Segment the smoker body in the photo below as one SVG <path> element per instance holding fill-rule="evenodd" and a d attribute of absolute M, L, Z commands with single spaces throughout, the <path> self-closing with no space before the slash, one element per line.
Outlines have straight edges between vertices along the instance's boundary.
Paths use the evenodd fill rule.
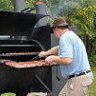
<path fill-rule="evenodd" d="M 20 61 L 29 60 L 35 56 L 36 55 L 29 56 L 23 55 L 25 56 L 12 56 L 8 55 L 8 53 L 21 52 L 40 52 L 44 50 L 48 50 L 49 49 L 51 45 L 50 36 L 49 30 L 50 26 L 35 27 L 36 23 L 42 18 L 46 16 L 44 15 L 37 14 L 23 13 L 6 12 L 2 12 L 1 10 L 0 15 L 0 56 L 1 54 L 0 59 L 8 59 L 16 61 Z M 0 63 L 0 93 L 9 92 L 13 92 L 17 94 L 17 96 L 27 96 L 24 94 L 26 94 L 31 91 L 44 92 L 48 92 L 48 90 L 47 89 L 53 90 L 52 89 L 52 71 L 50 66 L 44 67 L 39 67 L 29 68 L 19 69 L 10 67 Z M 48 88 L 46 88 L 43 85 L 47 86 Z M 6 55 L 2 56 L 2 53 Z M 41 80 L 43 83 L 44 84 L 42 85 Z M 39 78 L 40 80 L 37 79 Z M 7 56 L 6 54 L 7 52 Z"/>
<path fill-rule="evenodd" d="M 48 71 L 52 71 L 46 67 L 43 67 L 39 68 L 41 67 L 36 68 L 38 67 L 35 68 L 21 69 L 12 68 L 4 65 L 0 65 L 0 93 L 11 92 L 13 92 L 17 94 L 17 96 L 18 96 L 18 94 L 22 96 L 22 93 L 23 94 L 26 94 L 31 91 L 36 92 L 36 91 L 39 92 L 48 92 L 40 83 L 40 82 L 34 77 L 38 75 L 40 78 L 42 80 L 47 83 L 49 83 L 45 80 L 48 79 Z M 42 74 L 43 72 L 43 76 Z M 47 73 L 47 77 L 46 75 Z M 24 95 L 23 96 L 26 96 Z"/>

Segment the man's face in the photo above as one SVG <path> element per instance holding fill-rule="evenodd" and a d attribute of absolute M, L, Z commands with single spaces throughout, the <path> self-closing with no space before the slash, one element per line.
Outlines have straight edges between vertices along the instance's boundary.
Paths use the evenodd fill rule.
<path fill-rule="evenodd" d="M 62 31 L 60 28 L 53 28 L 53 32 L 56 37 L 56 38 L 60 38 L 60 37 L 62 34 L 61 35 Z"/>

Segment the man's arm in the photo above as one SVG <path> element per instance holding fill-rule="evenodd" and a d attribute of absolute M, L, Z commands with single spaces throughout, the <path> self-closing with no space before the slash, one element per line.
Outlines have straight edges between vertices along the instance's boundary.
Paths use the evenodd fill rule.
<path fill-rule="evenodd" d="M 45 61 L 49 63 L 50 64 L 70 64 L 72 62 L 72 58 L 67 58 L 69 57 L 66 58 L 57 56 L 51 55 L 52 56 L 48 56 Z"/>
<path fill-rule="evenodd" d="M 51 55 L 57 55 L 58 53 L 58 47 L 60 46 L 55 46 L 57 47 L 54 47 L 46 51 L 43 51 L 39 53 L 40 58 L 41 57 Z"/>
<path fill-rule="evenodd" d="M 47 51 L 46 52 L 47 55 L 57 55 L 58 53 L 58 47 L 60 46 L 55 46 L 57 47 L 54 47 L 50 49 Z"/>

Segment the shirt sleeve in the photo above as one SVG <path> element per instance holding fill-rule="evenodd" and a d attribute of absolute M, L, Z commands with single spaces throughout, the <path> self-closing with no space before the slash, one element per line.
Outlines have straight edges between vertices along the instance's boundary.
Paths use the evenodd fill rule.
<path fill-rule="evenodd" d="M 61 38 L 59 44 L 59 56 L 62 57 L 66 57 L 64 58 L 70 57 L 68 58 L 73 58 L 73 47 L 72 40 L 70 38 L 64 37 L 66 38 Z"/>

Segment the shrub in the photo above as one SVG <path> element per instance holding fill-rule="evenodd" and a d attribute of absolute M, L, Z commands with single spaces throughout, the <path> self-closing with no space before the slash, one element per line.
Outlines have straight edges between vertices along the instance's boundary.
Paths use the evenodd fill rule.
<path fill-rule="evenodd" d="M 91 55 L 93 56 L 89 56 L 89 61 L 92 67 L 96 66 L 96 55 Z"/>
<path fill-rule="evenodd" d="M 16 96 L 16 94 L 15 93 L 7 92 L 9 93 L 4 93 L 0 95 L 1 96 Z"/>

